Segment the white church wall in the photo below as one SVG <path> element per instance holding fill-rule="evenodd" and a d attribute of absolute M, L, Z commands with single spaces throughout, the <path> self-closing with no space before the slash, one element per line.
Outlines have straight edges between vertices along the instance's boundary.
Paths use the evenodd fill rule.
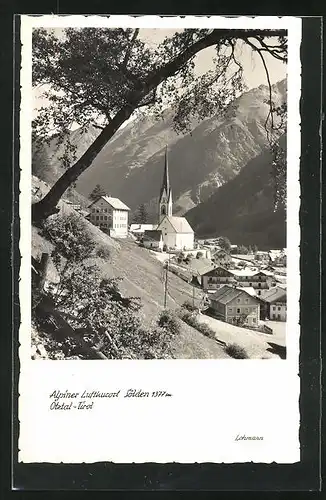
<path fill-rule="evenodd" d="M 194 234 L 192 233 L 177 233 L 176 236 L 176 247 L 181 250 L 192 250 L 194 246 Z"/>

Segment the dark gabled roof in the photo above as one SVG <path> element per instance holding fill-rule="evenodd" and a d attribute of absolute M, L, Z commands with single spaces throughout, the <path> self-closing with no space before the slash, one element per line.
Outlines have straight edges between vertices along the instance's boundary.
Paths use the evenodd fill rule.
<path fill-rule="evenodd" d="M 286 302 L 286 298 L 287 294 L 285 290 L 276 286 L 277 287 L 273 287 L 268 290 L 267 290 L 261 295 L 261 299 L 266 302 L 270 303 L 270 304 L 277 301 L 282 302 Z"/>
<path fill-rule="evenodd" d="M 143 238 L 143 240 L 150 241 L 160 241 L 162 236 L 162 232 L 159 230 L 145 230 Z"/>
<path fill-rule="evenodd" d="M 215 271 L 219 269 L 220 269 L 226 272 L 228 276 L 235 278 L 233 272 L 227 269 L 222 266 L 218 266 L 211 269 L 209 270 L 202 275 L 204 276 L 208 276 L 212 275 L 213 276 Z"/>
<path fill-rule="evenodd" d="M 113 209 L 120 210 L 130 211 L 130 208 L 121 201 L 120 199 L 104 195 L 106 196 L 101 196 L 99 197 L 91 203 L 88 207 L 89 208 L 100 199 L 102 199 L 108 203 Z"/>
<path fill-rule="evenodd" d="M 209 259 L 203 257 L 199 259 L 194 258 L 189 262 L 188 266 L 189 270 L 197 275 L 201 275 L 200 276 L 204 275 L 207 271 L 211 270 L 215 267 L 214 266 L 213 262 Z"/>
<path fill-rule="evenodd" d="M 216 301 L 224 305 L 227 304 L 234 299 L 244 294 L 251 298 L 253 298 L 258 301 L 257 299 L 245 291 L 232 287 L 226 285 L 221 288 L 213 295 L 209 298 L 212 298 L 210 299 Z"/>

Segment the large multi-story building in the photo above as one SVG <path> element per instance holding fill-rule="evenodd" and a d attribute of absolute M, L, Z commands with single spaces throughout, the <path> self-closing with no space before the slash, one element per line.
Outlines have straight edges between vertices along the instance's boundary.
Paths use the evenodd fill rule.
<path fill-rule="evenodd" d="M 226 322 L 241 326 L 258 327 L 260 316 L 260 302 L 257 298 L 252 296 L 245 291 L 226 285 L 224 285 L 212 295 L 209 296 L 210 306 L 214 315 L 218 318 Z"/>
<path fill-rule="evenodd" d="M 110 196 L 101 196 L 88 207 L 90 212 L 89 219 L 93 224 L 100 227 L 104 231 L 111 235 L 110 236 L 123 238 L 128 235 L 128 216 L 130 208 L 117 198 L 114 198 Z"/>

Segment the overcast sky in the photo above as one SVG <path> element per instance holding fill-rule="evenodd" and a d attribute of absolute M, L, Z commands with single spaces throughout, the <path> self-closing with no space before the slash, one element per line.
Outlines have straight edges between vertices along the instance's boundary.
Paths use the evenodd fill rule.
<path fill-rule="evenodd" d="M 268 85 L 267 84 L 266 74 L 259 55 L 253 52 L 249 46 L 243 45 L 241 51 L 241 55 L 238 51 L 238 57 L 244 68 L 244 78 L 249 88 L 255 88 L 262 84 Z M 269 72 L 270 79 L 272 84 L 286 78 L 286 66 L 285 64 L 266 53 L 264 56 Z M 152 45 L 161 43 L 166 36 L 172 36 L 176 30 L 161 29 L 158 28 L 154 29 L 140 29 L 140 36 L 150 44 Z M 196 68 L 199 73 L 203 73 L 211 66 L 215 51 L 214 47 L 210 47 L 200 52 L 196 58 Z"/>

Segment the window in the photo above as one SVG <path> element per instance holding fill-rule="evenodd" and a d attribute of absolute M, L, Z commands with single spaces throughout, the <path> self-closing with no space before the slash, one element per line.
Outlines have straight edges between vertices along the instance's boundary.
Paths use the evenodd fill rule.
<path fill-rule="evenodd" d="M 261 290 L 258 290 L 258 295 L 261 295 Z"/>
<path fill-rule="evenodd" d="M 252 283 L 249 283 L 249 286 L 252 287 Z"/>
<path fill-rule="evenodd" d="M 275 311 L 276 309 L 275 305 L 274 307 L 273 305 L 272 310 Z"/>
<path fill-rule="evenodd" d="M 256 318 L 252 318 L 252 322 L 255 323 L 256 323 Z"/>
<path fill-rule="evenodd" d="M 237 313 L 240 314 L 240 308 L 237 308 Z"/>
<path fill-rule="evenodd" d="M 233 312 L 233 308 L 231 307 L 228 309 L 229 313 L 232 313 Z"/>
<path fill-rule="evenodd" d="M 258 283 L 258 287 L 261 288 L 261 283 Z"/>
<path fill-rule="evenodd" d="M 281 307 L 278 307 L 278 311 L 281 311 Z"/>
<path fill-rule="evenodd" d="M 237 301 L 237 303 L 240 303 L 240 298 L 238 298 Z"/>
<path fill-rule="evenodd" d="M 249 313 L 249 308 L 246 308 L 245 311 L 247 313 Z"/>
<path fill-rule="evenodd" d="M 249 299 L 247 297 L 245 300 L 245 303 L 248 303 Z"/>
<path fill-rule="evenodd" d="M 96 218 L 97 222 L 99 220 L 99 216 L 97 214 Z"/>

